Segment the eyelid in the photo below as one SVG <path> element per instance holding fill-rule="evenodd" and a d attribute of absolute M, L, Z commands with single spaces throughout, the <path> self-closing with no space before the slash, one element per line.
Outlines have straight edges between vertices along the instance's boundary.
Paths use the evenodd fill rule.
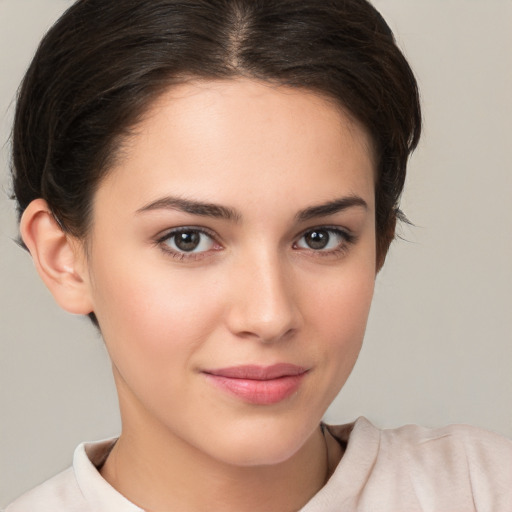
<path fill-rule="evenodd" d="M 173 257 L 179 260 L 197 260 L 208 256 L 210 252 L 220 250 L 220 248 L 216 248 L 205 251 L 195 252 L 177 251 L 173 249 L 168 245 L 164 243 L 174 236 L 182 233 L 191 232 L 195 232 L 203 234 L 209 237 L 213 241 L 215 246 L 222 246 L 216 233 L 207 228 L 199 226 L 177 226 L 179 227 L 169 228 L 159 233 L 154 240 L 154 244 L 160 248 L 164 253 Z"/>
<path fill-rule="evenodd" d="M 352 230 L 338 225 L 315 225 L 305 229 L 299 233 L 295 240 L 297 240 L 301 238 L 308 233 L 314 231 L 319 230 L 334 232 L 342 236 L 349 242 L 355 241 L 356 237 Z"/>
<path fill-rule="evenodd" d="M 201 226 L 188 225 L 186 226 L 179 226 L 172 228 L 168 228 L 162 231 L 156 235 L 155 240 L 157 242 L 162 242 L 168 239 L 173 235 L 185 232 L 189 232 L 193 231 L 198 232 L 204 234 L 217 241 L 219 237 L 218 237 L 216 233 L 209 229 Z"/>
<path fill-rule="evenodd" d="M 316 225 L 308 228 L 302 231 L 296 238 L 294 244 L 294 248 L 299 251 L 303 251 L 318 257 L 339 256 L 346 252 L 350 246 L 357 242 L 357 236 L 350 230 L 344 227 L 329 225 Z M 327 231 L 342 237 L 342 241 L 335 248 L 329 249 L 319 249 L 296 247 L 299 240 L 309 233 L 314 231 Z"/>

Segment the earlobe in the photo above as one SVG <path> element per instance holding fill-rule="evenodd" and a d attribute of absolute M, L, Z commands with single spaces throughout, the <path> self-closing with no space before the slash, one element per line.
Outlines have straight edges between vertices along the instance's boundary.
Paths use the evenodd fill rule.
<path fill-rule="evenodd" d="M 78 242 L 63 231 L 52 214 L 46 202 L 42 199 L 36 199 L 30 203 L 24 212 L 20 224 L 20 230 L 22 238 L 32 256 L 37 271 L 59 305 L 65 310 L 71 313 L 85 315 L 93 311 L 85 258 Z"/>

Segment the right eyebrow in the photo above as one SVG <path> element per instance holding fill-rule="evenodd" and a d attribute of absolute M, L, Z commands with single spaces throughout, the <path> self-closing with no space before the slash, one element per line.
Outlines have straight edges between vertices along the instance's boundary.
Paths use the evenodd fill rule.
<path fill-rule="evenodd" d="M 368 210 L 368 205 L 365 200 L 358 196 L 345 196 L 322 204 L 309 207 L 297 213 L 296 217 L 298 221 L 303 222 L 318 217 L 322 217 L 332 215 L 350 208 L 359 207 L 365 210 Z"/>
<path fill-rule="evenodd" d="M 157 210 L 177 210 L 194 215 L 217 218 L 238 222 L 241 218 L 241 214 L 234 209 L 217 204 L 198 201 L 171 196 L 165 196 L 149 203 L 136 211 L 142 213 Z"/>

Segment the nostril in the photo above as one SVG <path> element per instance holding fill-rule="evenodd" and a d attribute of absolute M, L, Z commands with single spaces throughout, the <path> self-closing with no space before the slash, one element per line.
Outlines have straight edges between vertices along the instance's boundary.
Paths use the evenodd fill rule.
<path fill-rule="evenodd" d="M 299 327 L 300 314 L 293 305 L 285 310 L 282 308 L 274 310 L 272 315 L 266 314 L 256 308 L 252 308 L 248 305 L 239 303 L 230 310 L 228 317 L 228 324 L 230 331 L 240 338 L 253 339 L 267 343 L 272 343 L 280 341 L 285 341 L 293 337 L 296 333 Z"/>

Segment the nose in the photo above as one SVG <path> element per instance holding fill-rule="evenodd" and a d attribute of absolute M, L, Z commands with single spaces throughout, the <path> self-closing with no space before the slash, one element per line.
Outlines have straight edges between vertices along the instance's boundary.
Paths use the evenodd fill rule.
<path fill-rule="evenodd" d="M 231 276 L 231 280 L 233 292 L 226 317 L 229 330 L 237 336 L 242 338 L 253 339 L 267 343 L 277 342 L 290 336 L 299 329 L 302 320 L 292 269 L 287 267 L 286 262 L 280 261 L 278 255 L 273 256 L 265 254 L 255 255 L 235 270 Z"/>

